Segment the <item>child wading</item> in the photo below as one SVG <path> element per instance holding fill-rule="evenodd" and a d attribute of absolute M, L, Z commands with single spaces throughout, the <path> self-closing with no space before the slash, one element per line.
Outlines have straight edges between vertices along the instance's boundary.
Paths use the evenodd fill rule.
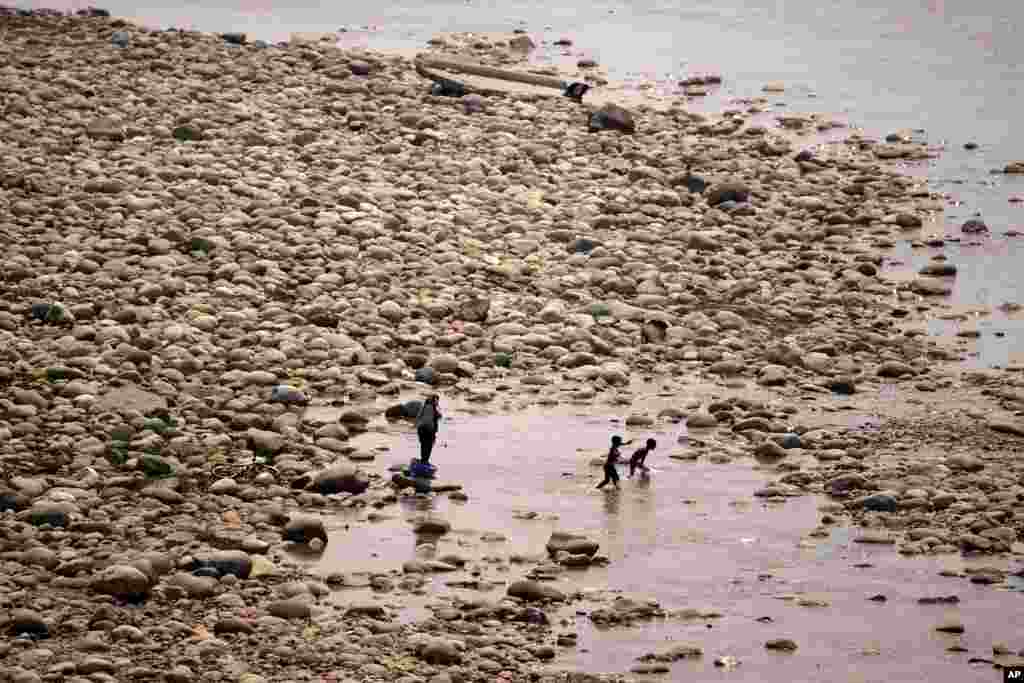
<path fill-rule="evenodd" d="M 629 463 L 629 475 L 630 479 L 634 474 L 637 468 L 646 473 L 648 469 L 645 463 L 647 455 L 656 448 L 657 443 L 652 437 L 646 440 L 645 446 L 637 450 L 631 457 Z"/>
<path fill-rule="evenodd" d="M 601 489 L 610 482 L 614 483 L 615 488 L 619 488 L 619 477 L 616 466 L 620 456 L 619 448 L 624 445 L 632 444 L 632 440 L 624 443 L 620 436 L 616 435 L 611 438 L 611 444 L 604 467 L 604 472 L 605 478 L 598 484 L 596 488 Z"/>
<path fill-rule="evenodd" d="M 425 400 L 416 419 L 416 427 L 421 449 L 421 459 L 422 463 L 428 463 L 436 440 L 439 422 L 442 416 L 439 410 L 437 395 L 433 395 Z"/>

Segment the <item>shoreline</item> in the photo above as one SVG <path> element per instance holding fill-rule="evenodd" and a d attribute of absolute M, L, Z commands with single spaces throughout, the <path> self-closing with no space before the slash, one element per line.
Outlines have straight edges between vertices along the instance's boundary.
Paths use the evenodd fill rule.
<path fill-rule="evenodd" d="M 316 44 L 281 48 L 281 59 L 207 35 L 153 32 L 100 19 L 33 19 L 7 23 L 12 77 L 0 130 L 11 142 L 0 196 L 11 253 L 4 256 L 4 400 L 0 405 L 0 454 L 5 476 L 2 555 L 13 579 L 0 584 L 8 616 L 79 670 L 118 671 L 113 662 L 85 664 L 80 637 L 112 638 L 147 676 L 184 681 L 235 647 L 259 649 L 218 669 L 219 680 L 321 680 L 320 672 L 444 681 L 451 671 L 478 679 L 561 681 L 544 663 L 556 656 L 541 583 L 469 619 L 395 625 L 380 604 L 331 605 L 306 568 L 285 561 L 286 510 L 391 509 L 406 495 L 392 490 L 376 459 L 348 443 L 377 428 L 384 407 L 429 388 L 413 379 L 430 375 L 457 411 L 512 413 L 536 400 L 548 416 L 572 402 L 597 414 L 635 415 L 635 431 L 701 422 L 732 460 L 757 459 L 774 480 L 756 495 L 768 500 L 832 490 L 832 518 L 890 534 L 903 554 L 981 553 L 1020 559 L 1020 450 L 1024 401 L 1014 372 L 963 370 L 936 344 L 901 333 L 893 321 L 918 319 L 942 280 L 888 281 L 880 272 L 883 244 L 925 224 L 935 197 L 858 146 L 845 159 L 796 153 L 751 134 L 671 113 L 637 109 L 637 134 L 586 133 L 584 110 L 560 98 L 483 98 L 482 104 L 431 96 L 403 58 Z M 256 453 L 272 453 L 276 475 L 209 482 L 213 457 L 244 462 Z M 814 420 L 848 411 L 881 416 L 878 433 L 819 426 Z M 294 485 L 298 479 L 358 482 L 371 471 L 368 492 L 329 496 Z M 267 403 L 271 384 L 300 384 L 316 411 Z M 0 651 L 39 673 L 51 665 L 25 639 Z M 423 570 L 395 569 L 388 595 L 423 591 Z M 138 609 L 164 611 L 164 624 L 139 626 Z M 507 641 L 530 658 L 493 653 Z M 110 44 L 113 31 L 129 31 L 126 48 Z M 936 392 L 947 398 L 941 412 L 926 409 Z M 503 559 L 510 583 L 526 570 Z M 889 386 L 911 407 L 897 407 L 885 396 Z M 282 663 L 281 648 L 298 648 L 296 660 Z M 36 302 L 49 305 L 37 321 L 28 312 Z M 296 645 L 313 627 L 317 645 Z M 697 176 L 709 187 L 697 193 L 687 185 Z M 912 460 L 907 442 L 930 452 Z M 502 634 L 488 642 L 479 623 Z M 525 564 L 543 575 L 544 558 Z M 1011 576 L 989 572 L 995 587 Z"/>

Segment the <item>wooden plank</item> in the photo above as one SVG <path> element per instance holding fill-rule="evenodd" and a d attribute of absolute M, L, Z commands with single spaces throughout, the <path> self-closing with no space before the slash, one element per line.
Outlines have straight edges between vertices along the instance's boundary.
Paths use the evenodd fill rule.
<path fill-rule="evenodd" d="M 416 59 L 416 63 L 428 69 L 434 69 L 447 72 L 474 75 L 497 80 L 518 82 L 539 87 L 553 88 L 562 91 L 565 86 L 563 81 L 556 78 L 534 74 L 530 74 L 456 60 L 443 59 L 421 54 Z"/>

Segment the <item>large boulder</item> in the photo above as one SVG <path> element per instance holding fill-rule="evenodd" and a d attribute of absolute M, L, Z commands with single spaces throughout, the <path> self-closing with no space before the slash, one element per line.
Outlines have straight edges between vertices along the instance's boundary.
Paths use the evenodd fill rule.
<path fill-rule="evenodd" d="M 620 106 L 611 103 L 607 103 L 591 115 L 589 122 L 589 128 L 591 132 L 606 130 L 615 130 L 631 134 L 635 132 L 636 126 L 633 116 L 629 111 Z"/>
<path fill-rule="evenodd" d="M 216 578 L 230 574 L 242 579 L 248 579 L 252 569 L 252 561 L 247 553 L 237 550 L 226 550 L 216 552 L 208 555 L 196 557 L 193 563 L 193 571 L 202 569 L 216 573 Z"/>
<path fill-rule="evenodd" d="M 361 494 L 369 487 L 369 481 L 365 479 L 357 468 L 349 463 L 337 463 L 317 473 L 312 482 L 311 488 L 324 495 L 342 493 Z"/>
<path fill-rule="evenodd" d="M 847 473 L 838 476 L 825 483 L 824 488 L 827 493 L 833 495 L 840 495 L 855 490 L 867 488 L 868 483 L 863 475 L 856 473 Z"/>
<path fill-rule="evenodd" d="M 180 572 L 175 574 L 168 579 L 168 584 L 181 590 L 191 599 L 199 599 L 211 597 L 215 594 L 219 584 L 216 578 L 205 576 L 197 576 L 183 572 Z"/>
<path fill-rule="evenodd" d="M 877 371 L 878 376 L 886 378 L 897 378 L 906 375 L 916 375 L 914 368 L 907 364 L 897 361 L 886 361 L 879 365 Z"/>
<path fill-rule="evenodd" d="M 599 543 L 584 536 L 563 531 L 554 531 L 546 545 L 547 551 L 553 556 L 560 552 L 566 552 L 572 555 L 584 555 L 591 557 L 596 554 L 599 548 Z"/>
<path fill-rule="evenodd" d="M 442 535 L 448 533 L 451 528 L 450 522 L 436 517 L 425 517 L 414 521 L 414 531 L 416 534 L 431 535 Z"/>
<path fill-rule="evenodd" d="M 715 206 L 723 203 L 727 201 L 740 202 L 746 202 L 750 195 L 750 188 L 746 185 L 740 182 L 734 181 L 727 181 L 725 182 L 712 185 L 706 194 L 707 201 L 710 206 Z"/>
<path fill-rule="evenodd" d="M 250 446 L 254 451 L 275 454 L 283 450 L 286 442 L 283 435 L 276 432 L 251 428 L 246 433 L 247 440 Z"/>
<path fill-rule="evenodd" d="M 127 600 L 138 600 L 147 597 L 151 587 L 150 578 L 138 568 L 126 565 L 113 565 L 103 570 L 92 579 L 91 586 L 94 591 Z"/>
<path fill-rule="evenodd" d="M 6 625 L 8 634 L 12 637 L 24 636 L 26 635 L 33 639 L 40 639 L 49 638 L 50 630 L 43 616 L 37 612 L 24 609 L 15 609 L 10 612 Z"/>
<path fill-rule="evenodd" d="M 267 608 L 269 613 L 273 616 L 283 619 L 306 619 L 310 617 L 311 613 L 311 605 L 307 598 L 300 596 L 271 603 Z"/>
<path fill-rule="evenodd" d="M 455 355 L 448 353 L 443 353 L 432 357 L 428 362 L 428 366 L 438 373 L 456 373 L 459 368 L 459 360 Z"/>
<path fill-rule="evenodd" d="M 328 536 L 323 523 L 319 517 L 308 515 L 298 515 L 288 520 L 283 532 L 283 536 L 286 541 L 303 544 L 308 543 L 314 539 L 320 539 L 325 545 L 328 541 Z"/>
<path fill-rule="evenodd" d="M 507 591 L 507 595 L 529 602 L 556 601 L 562 601 L 566 599 L 566 595 L 555 587 L 531 580 L 519 580 L 509 585 Z"/>
<path fill-rule="evenodd" d="M 429 664 L 436 666 L 447 666 L 460 664 L 462 661 L 462 656 L 454 644 L 448 641 L 440 639 L 432 639 L 425 643 L 418 650 L 419 657 Z"/>
<path fill-rule="evenodd" d="M 463 295 L 454 305 L 454 314 L 457 319 L 468 322 L 482 323 L 486 321 L 489 313 L 491 304 L 490 299 L 476 295 L 471 294 L 469 295 Z"/>

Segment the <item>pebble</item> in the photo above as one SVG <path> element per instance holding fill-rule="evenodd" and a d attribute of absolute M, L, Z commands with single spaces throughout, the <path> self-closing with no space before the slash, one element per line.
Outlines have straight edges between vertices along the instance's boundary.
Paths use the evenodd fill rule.
<path fill-rule="evenodd" d="M 103 570 L 93 577 L 91 584 L 93 590 L 125 599 L 138 599 L 148 594 L 151 587 L 150 578 L 136 567 L 124 565 L 114 565 Z"/>
<path fill-rule="evenodd" d="M 944 633 L 961 634 L 965 632 L 965 628 L 961 622 L 955 620 L 951 620 L 942 623 L 935 627 L 935 630 Z"/>

